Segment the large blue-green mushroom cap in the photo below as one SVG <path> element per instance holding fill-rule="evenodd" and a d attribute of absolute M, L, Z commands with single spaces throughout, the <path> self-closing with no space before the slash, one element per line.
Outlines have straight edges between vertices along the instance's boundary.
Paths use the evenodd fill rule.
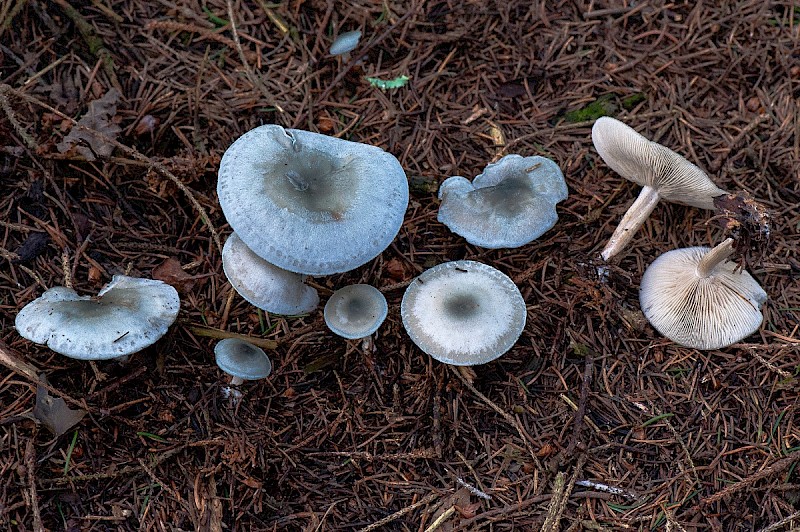
<path fill-rule="evenodd" d="M 301 130 L 287 129 L 277 125 L 264 125 L 247 132 L 230 146 L 221 160 L 217 191 L 223 211 L 232 228 L 252 251 L 272 264 L 289 271 L 311 275 L 327 275 L 352 270 L 376 257 L 390 244 L 400 229 L 408 203 L 408 185 L 404 171 L 395 157 L 377 147 Z"/>

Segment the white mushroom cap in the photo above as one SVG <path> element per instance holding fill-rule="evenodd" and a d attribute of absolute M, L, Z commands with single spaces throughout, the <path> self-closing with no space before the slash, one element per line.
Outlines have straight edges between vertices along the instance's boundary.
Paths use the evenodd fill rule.
<path fill-rule="evenodd" d="M 438 197 L 442 200 L 437 218 L 452 231 L 466 238 L 470 244 L 493 249 L 520 247 L 536 239 L 553 226 L 558 218 L 555 207 L 557 203 L 566 199 L 568 193 L 562 170 L 551 160 L 540 156 L 526 157 L 511 154 L 490 165 L 470 183 L 466 178 L 459 176 L 450 177 L 441 184 Z"/>
<path fill-rule="evenodd" d="M 224 271 L 234 289 L 247 301 L 258 308 L 277 314 L 288 315 L 306 314 L 314 310 L 319 302 L 317 291 L 304 283 L 301 275 L 284 270 L 271 264 L 252 252 L 236 233 L 231 233 L 223 248 L 222 259 Z"/>
<path fill-rule="evenodd" d="M 414 343 L 423 351 L 437 360 L 451 365 L 466 366 L 487 363 L 499 357 L 511 348 L 520 336 L 526 321 L 526 305 L 519 290 L 510 278 L 495 268 L 479 262 L 463 260 L 440 264 L 424 272 L 411 283 L 405 293 L 401 305 L 401 316 L 405 328 Z"/>
<path fill-rule="evenodd" d="M 173 287 L 161 281 L 116 275 L 95 297 L 80 296 L 71 288 L 55 287 L 48 290 L 39 298 L 26 305 L 16 317 L 15 326 L 22 337 L 39 344 L 45 344 L 52 350 L 69 357 L 84 360 L 98 360 L 122 357 L 137 352 L 154 343 L 166 333 L 169 327 L 176 319 L 180 305 L 178 293 Z"/>
<path fill-rule="evenodd" d="M 251 130 L 235 141 L 224 154 L 219 170 L 218 193 L 223 212 L 233 229 L 254 253 L 275 265 L 289 271 L 312 275 L 325 275 L 352 270 L 377 256 L 389 245 L 400 229 L 408 202 L 408 184 L 404 171 L 395 157 L 377 147 L 300 130 L 286 129 L 276 125 L 266 125 Z"/>
<path fill-rule="evenodd" d="M 272 371 L 272 364 L 266 353 L 259 347 L 249 342 L 235 338 L 227 338 L 218 342 L 214 347 L 216 364 L 226 373 L 238 380 L 255 380 L 267 377 Z"/>
<path fill-rule="evenodd" d="M 660 197 L 672 202 L 704 209 L 714 209 L 713 198 L 726 193 L 713 183 L 704 171 L 667 147 L 649 140 L 624 123 L 611 117 L 602 117 L 597 119 L 592 129 L 592 140 L 596 149 L 606 164 L 621 176 L 642 186 L 649 186 L 657 189 Z"/>
<path fill-rule="evenodd" d="M 748 272 L 737 269 L 737 264 L 727 259 L 733 251 L 732 240 L 728 239 L 715 248 L 697 247 L 678 249 L 663 254 L 648 267 L 643 276 L 640 288 L 640 304 L 645 315 L 653 326 L 663 335 L 681 345 L 698 349 L 718 349 L 732 344 L 748 336 L 757 330 L 763 321 L 761 308 L 767 299 L 767 294 Z"/>
<path fill-rule="evenodd" d="M 385 297 L 377 288 L 366 284 L 357 284 L 344 287 L 334 292 L 326 304 L 324 310 L 324 317 L 326 324 L 332 332 L 344 338 L 351 339 L 358 339 L 367 337 L 375 332 L 385 320 L 388 312 L 388 307 Z"/>
<path fill-rule="evenodd" d="M 348 53 L 355 49 L 359 42 L 362 35 L 361 30 L 355 30 L 340 34 L 334 41 L 329 51 L 329 55 L 340 55 Z"/>
<path fill-rule="evenodd" d="M 673 151 L 657 143 L 650 141 L 622 122 L 609 117 L 600 117 L 592 127 L 592 141 L 599 154 L 610 167 L 624 178 L 643 186 L 638 197 L 625 214 L 601 253 L 601 257 L 607 261 L 625 247 L 662 198 L 675 203 L 707 209 L 714 209 L 714 198 L 726 193 L 718 188 L 701 169 Z"/>

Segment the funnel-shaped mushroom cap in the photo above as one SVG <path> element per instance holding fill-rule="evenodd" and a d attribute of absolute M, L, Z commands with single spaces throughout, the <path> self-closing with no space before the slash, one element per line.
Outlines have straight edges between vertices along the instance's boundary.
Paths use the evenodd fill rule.
<path fill-rule="evenodd" d="M 411 283 L 405 293 L 401 305 L 401 316 L 405 328 L 414 343 L 423 351 L 439 361 L 453 365 L 466 366 L 487 363 L 499 357 L 511 348 L 520 336 L 526 321 L 526 307 L 520 291 L 509 277 L 493 267 L 475 261 L 454 261 L 438 265 L 424 272 Z"/>
<path fill-rule="evenodd" d="M 698 349 L 718 349 L 732 344 L 750 335 L 758 329 L 763 319 L 761 308 L 767 299 L 766 293 L 747 271 L 737 270 L 737 265 L 723 257 L 705 273 L 702 262 L 704 258 L 713 258 L 712 250 L 706 247 L 693 247 L 670 251 L 657 258 L 645 271 L 640 285 L 640 304 L 645 315 L 653 326 L 663 335 L 681 345 Z M 724 251 L 723 243 L 713 251 Z"/>
<path fill-rule="evenodd" d="M 244 340 L 233 338 L 226 338 L 217 343 L 214 350 L 216 363 L 224 372 L 233 377 L 244 380 L 255 380 L 267 377 L 272 372 L 272 364 L 265 352 L 257 346 Z"/>
<path fill-rule="evenodd" d="M 707 209 L 714 209 L 713 198 L 726 193 L 713 183 L 703 170 L 668 148 L 657 143 L 650 141 L 622 122 L 611 117 L 602 117 L 597 119 L 592 129 L 592 140 L 596 149 L 606 164 L 621 176 L 642 186 L 654 187 L 661 198 L 671 202 Z"/>
<path fill-rule="evenodd" d="M 408 202 L 408 186 L 405 174 L 396 158 L 376 147 L 300 130 L 285 129 L 276 125 L 266 125 L 251 130 L 235 141 L 224 154 L 219 170 L 218 193 L 223 212 L 233 229 L 254 253 L 275 265 L 289 271 L 312 275 L 325 275 L 352 270 L 377 256 L 389 245 L 400 229 Z"/>
<path fill-rule="evenodd" d="M 374 333 L 384 321 L 388 312 L 388 306 L 385 298 L 379 290 L 372 286 L 364 284 L 357 284 L 344 287 L 336 291 L 327 302 L 324 309 L 324 320 L 331 331 L 340 336 L 349 339 L 365 338 Z"/>
<path fill-rule="evenodd" d="M 507 155 L 495 163 L 490 164 L 470 183 L 465 177 L 455 176 L 443 181 L 438 195 L 442 201 L 437 218 L 452 231 L 464 237 L 471 244 L 492 249 L 520 247 L 536 239 L 555 224 L 558 218 L 555 207 L 557 203 L 566 199 L 568 192 L 561 169 L 551 160 L 540 156 L 524 157 L 517 155 Z"/>
<path fill-rule="evenodd" d="M 69 357 L 84 360 L 97 360 L 117 358 L 137 352 L 154 343 L 166 333 L 169 327 L 176 319 L 180 305 L 178 293 L 173 287 L 161 281 L 116 275 L 95 297 L 80 296 L 71 288 L 55 287 L 48 290 L 39 298 L 26 305 L 16 317 L 15 326 L 22 337 L 39 344 L 45 344 L 52 350 Z"/>
<path fill-rule="evenodd" d="M 304 314 L 313 311 L 319 303 L 317 291 L 304 283 L 301 275 L 284 270 L 269 263 L 254 253 L 242 241 L 236 233 L 232 233 L 224 245 L 222 257 L 224 271 L 235 290 L 246 300 L 254 306 L 275 314 L 290 315 Z"/>

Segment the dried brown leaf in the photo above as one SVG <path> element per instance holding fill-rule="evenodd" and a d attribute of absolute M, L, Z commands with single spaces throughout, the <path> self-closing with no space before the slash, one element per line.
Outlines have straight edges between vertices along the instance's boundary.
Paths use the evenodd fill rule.
<path fill-rule="evenodd" d="M 95 131 L 113 139 L 116 138 L 121 129 L 113 120 L 120 97 L 119 91 L 113 88 L 101 98 L 90 102 L 87 113 L 79 120 L 77 124 L 57 147 L 60 153 L 75 152 L 79 154 L 89 161 L 94 161 L 96 156 L 107 157 L 112 154 L 114 146 L 92 132 Z"/>
<path fill-rule="evenodd" d="M 80 422 L 87 412 L 81 409 L 70 409 L 62 398 L 52 397 L 44 386 L 40 384 L 37 388 L 35 405 L 33 409 L 33 416 L 58 437 Z M 46 375 L 42 374 L 38 377 L 43 384 L 47 382 Z"/>

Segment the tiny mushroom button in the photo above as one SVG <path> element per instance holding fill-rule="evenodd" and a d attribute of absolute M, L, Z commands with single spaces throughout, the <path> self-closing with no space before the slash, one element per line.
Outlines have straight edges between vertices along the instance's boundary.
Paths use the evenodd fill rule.
<path fill-rule="evenodd" d="M 683 248 L 670 251 L 658 257 L 645 271 L 640 286 L 640 303 L 643 312 L 650 322 L 661 334 L 681 345 L 698 349 L 718 349 L 732 344 L 748 336 L 757 330 L 763 321 L 761 308 L 767 299 L 767 294 L 749 273 L 738 268 L 736 263 L 727 259 L 734 251 L 732 239 L 728 239 L 712 249 L 701 247 Z"/>
<path fill-rule="evenodd" d="M 390 244 L 400 229 L 408 203 L 408 185 L 405 173 L 395 157 L 377 147 L 300 130 L 286 129 L 277 125 L 265 125 L 245 133 L 228 148 L 221 161 L 217 188 L 221 207 L 229 223 L 242 240 L 254 253 L 282 269 L 307 275 L 327 275 L 352 270 L 377 256 Z"/>
<path fill-rule="evenodd" d="M 617 254 L 627 245 L 661 199 L 671 202 L 706 209 L 714 209 L 714 198 L 726 192 L 716 186 L 701 169 L 670 149 L 647 139 L 625 124 L 613 118 L 601 116 L 592 127 L 592 141 L 597 151 L 605 163 L 621 176 L 642 186 L 640 194 L 625 214 L 601 254 L 602 259 L 607 261 Z"/>
<path fill-rule="evenodd" d="M 173 287 L 161 281 L 115 275 L 110 283 L 101 290 L 96 297 L 80 296 L 72 289 L 67 287 L 55 287 L 48 290 L 40 297 L 24 307 L 16 317 L 15 326 L 21 336 L 38 344 L 46 344 L 50 349 L 71 358 L 86 360 L 99 360 L 125 357 L 137 352 L 154 343 L 166 333 L 169 327 L 176 319 L 180 306 L 178 293 Z"/>
<path fill-rule="evenodd" d="M 534 240 L 553 227 L 558 218 L 554 205 L 567 198 L 568 191 L 562 171 L 552 160 L 540 156 L 526 157 L 511 154 L 488 166 L 472 182 L 461 176 L 450 177 L 442 183 L 438 195 L 442 201 L 437 218 L 453 232 L 462 236 L 471 244 L 491 249 L 520 247 Z"/>
<path fill-rule="evenodd" d="M 217 343 L 214 350 L 216 363 L 220 369 L 232 377 L 231 385 L 240 385 L 246 380 L 256 380 L 264 378 L 270 375 L 272 371 L 272 364 L 266 353 L 259 347 L 249 342 L 236 338 L 226 338 Z"/>
<path fill-rule="evenodd" d="M 347 339 L 358 339 L 367 338 L 376 332 L 387 316 L 388 306 L 385 297 L 377 288 L 366 284 L 357 284 L 344 287 L 334 292 L 326 304 L 324 310 L 324 317 L 326 324 L 331 331 L 340 336 Z"/>
<path fill-rule="evenodd" d="M 493 267 L 474 261 L 463 260 L 440 264 L 424 272 L 411 283 L 405 293 L 401 303 L 401 317 L 405 328 L 413 342 L 423 351 L 441 362 L 458 366 L 469 366 L 487 363 L 501 356 L 515 344 L 525 326 L 526 318 L 526 306 L 520 291 L 509 277 Z"/>

